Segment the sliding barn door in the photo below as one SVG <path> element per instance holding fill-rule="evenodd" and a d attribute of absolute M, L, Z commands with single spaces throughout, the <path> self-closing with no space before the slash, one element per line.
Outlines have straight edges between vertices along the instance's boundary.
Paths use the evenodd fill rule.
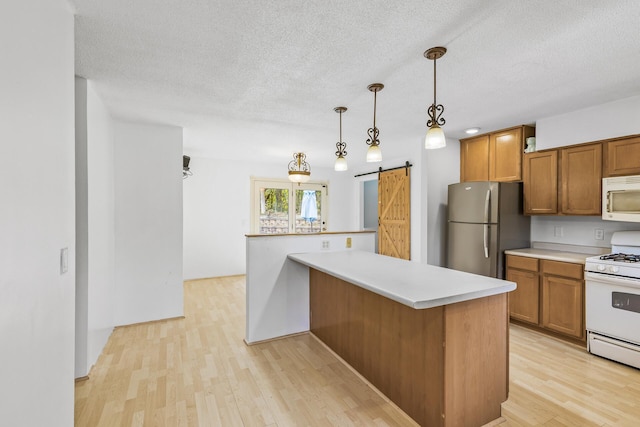
<path fill-rule="evenodd" d="M 379 173 L 378 190 L 378 215 L 379 219 L 378 234 L 379 254 L 386 255 L 409 260 L 410 257 L 410 168 L 403 168 Z"/>

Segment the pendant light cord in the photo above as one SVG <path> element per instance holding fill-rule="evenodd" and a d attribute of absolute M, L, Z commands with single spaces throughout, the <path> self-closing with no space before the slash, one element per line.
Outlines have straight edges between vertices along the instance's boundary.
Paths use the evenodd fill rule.
<path fill-rule="evenodd" d="M 436 63 L 437 59 L 435 57 L 433 61 L 434 65 L 434 103 L 433 101 L 434 106 L 437 105 L 436 98 Z"/>
<path fill-rule="evenodd" d="M 374 113 L 373 128 L 376 129 L 376 101 L 377 91 L 378 90 L 374 91 Z"/>

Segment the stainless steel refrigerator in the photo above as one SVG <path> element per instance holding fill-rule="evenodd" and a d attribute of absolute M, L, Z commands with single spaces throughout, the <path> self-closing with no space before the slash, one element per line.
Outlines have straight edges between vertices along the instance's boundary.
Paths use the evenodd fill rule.
<path fill-rule="evenodd" d="M 530 247 L 530 218 L 523 215 L 522 183 L 481 182 L 464 182 L 448 185 L 448 214 L 447 267 L 453 269 L 491 277 L 504 278 L 504 250 Z"/>

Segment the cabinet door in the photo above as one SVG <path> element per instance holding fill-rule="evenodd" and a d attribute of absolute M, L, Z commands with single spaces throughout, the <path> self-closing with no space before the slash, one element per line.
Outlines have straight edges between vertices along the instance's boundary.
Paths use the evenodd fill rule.
<path fill-rule="evenodd" d="M 465 139 L 460 141 L 460 182 L 475 181 L 487 181 L 489 178 L 489 167 L 488 163 L 489 155 L 489 135 L 483 135 L 473 138 Z"/>
<path fill-rule="evenodd" d="M 489 180 L 494 181 L 520 181 L 522 178 L 522 154 L 524 150 L 523 135 L 523 127 L 513 128 L 501 132 L 490 134 L 489 153 Z"/>
<path fill-rule="evenodd" d="M 540 214 L 556 214 L 558 211 L 558 201 L 557 194 L 558 186 L 557 173 L 558 165 L 557 150 L 548 150 L 531 153 L 524 154 L 524 210 L 525 214 L 533 215 Z"/>
<path fill-rule="evenodd" d="M 613 176 L 640 175 L 640 136 L 633 137 L 605 142 L 604 145 L 604 167 L 603 176 L 608 177 Z"/>
<path fill-rule="evenodd" d="M 506 279 L 517 283 L 517 289 L 508 294 L 509 304 L 509 311 L 511 318 L 538 325 L 539 321 L 539 274 L 528 271 L 524 271 L 508 268 L 507 270 Z"/>
<path fill-rule="evenodd" d="M 602 171 L 602 145 L 598 143 L 577 146 L 561 150 L 561 210 L 562 214 L 579 215 L 601 215 L 601 193 Z"/>
<path fill-rule="evenodd" d="M 576 338 L 584 338 L 583 313 L 584 302 L 583 289 L 583 281 L 574 279 L 544 275 L 542 277 L 542 326 L 551 330 Z"/>

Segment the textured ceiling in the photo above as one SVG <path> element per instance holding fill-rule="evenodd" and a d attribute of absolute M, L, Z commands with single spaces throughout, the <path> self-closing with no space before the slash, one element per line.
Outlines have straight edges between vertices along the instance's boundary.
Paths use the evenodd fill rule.
<path fill-rule="evenodd" d="M 427 48 L 442 45 L 449 51 L 438 63 L 438 102 L 444 104 L 445 132 L 449 138 L 464 138 L 463 129 L 476 126 L 483 132 L 524 123 L 605 102 L 640 94 L 640 0 L 459 0 L 449 1 L 415 0 L 393 2 L 386 0 L 269 0 L 70 0 L 76 7 L 76 74 L 91 80 L 114 117 L 185 127 L 184 153 L 224 159 L 249 159 L 286 164 L 294 151 L 305 151 L 312 166 L 329 166 L 333 164 L 339 117 L 332 108 L 343 105 L 349 108 L 343 115 L 343 136 L 352 170 L 364 165 L 366 131 L 373 123 L 373 94 L 365 88 L 373 81 L 386 85 L 378 95 L 377 121 L 384 158 L 404 158 L 423 144 L 427 107 L 433 100 L 433 63 L 422 56 Z"/>

